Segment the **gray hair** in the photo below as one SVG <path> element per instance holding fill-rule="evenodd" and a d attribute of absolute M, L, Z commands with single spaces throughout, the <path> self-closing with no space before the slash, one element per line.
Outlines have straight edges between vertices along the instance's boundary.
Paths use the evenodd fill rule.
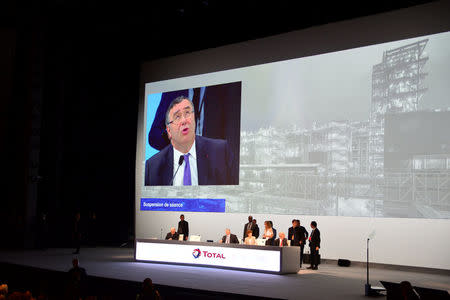
<path fill-rule="evenodd" d="M 180 103 L 184 100 L 188 100 L 192 108 L 194 108 L 193 102 L 187 97 L 185 96 L 180 96 L 172 100 L 172 101 L 169 106 L 166 112 L 165 121 L 166 125 L 169 125 L 170 121 L 169 120 L 169 113 L 174 106 Z"/>

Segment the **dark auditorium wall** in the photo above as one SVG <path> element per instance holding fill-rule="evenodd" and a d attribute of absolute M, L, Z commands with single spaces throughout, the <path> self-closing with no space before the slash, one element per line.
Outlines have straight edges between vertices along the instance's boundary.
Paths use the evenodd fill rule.
<path fill-rule="evenodd" d="M 0 247 L 70 246 L 74 212 L 80 211 L 84 220 L 93 211 L 97 216 L 98 243 L 105 245 L 120 245 L 134 234 L 134 189 L 136 138 L 139 92 L 140 64 L 145 61 L 248 40 L 331 22 L 387 11 L 431 1 L 398 1 L 394 3 L 362 4 L 358 6 L 338 3 L 326 7 L 320 3 L 308 8 L 300 1 L 292 5 L 285 1 L 270 4 L 259 1 L 156 1 L 131 1 L 120 3 L 93 1 L 33 1 L 26 6 L 14 0 L 4 0 L 0 7 L 0 159 L 3 178 L 1 193 L 0 226 L 2 233 Z M 39 217 L 47 213 L 47 224 Z M 281 22 L 273 22 L 278 17 L 283 17 Z"/>

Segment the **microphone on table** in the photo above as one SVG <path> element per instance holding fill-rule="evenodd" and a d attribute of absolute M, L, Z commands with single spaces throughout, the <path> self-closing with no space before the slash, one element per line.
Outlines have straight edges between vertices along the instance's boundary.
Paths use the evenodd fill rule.
<path fill-rule="evenodd" d="M 173 182 L 176 175 L 181 165 L 183 164 L 184 160 L 184 156 L 182 155 L 179 157 L 178 166 L 174 175 L 173 176 L 171 181 L 169 185 L 173 185 Z"/>

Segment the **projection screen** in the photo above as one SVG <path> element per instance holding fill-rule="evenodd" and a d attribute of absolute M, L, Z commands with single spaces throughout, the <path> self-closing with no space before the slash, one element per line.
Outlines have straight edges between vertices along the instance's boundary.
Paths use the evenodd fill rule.
<path fill-rule="evenodd" d="M 230 228 L 241 237 L 241 228 L 249 214 L 259 219 L 260 228 L 265 220 L 273 220 L 277 228 L 286 232 L 292 218 L 301 216 L 302 225 L 308 228 L 310 220 L 319 220 L 319 226 L 339 223 L 344 227 L 362 226 L 356 224 L 369 223 L 354 234 L 361 239 L 356 243 L 361 249 L 365 238 L 372 231 L 385 232 L 377 224 L 394 224 L 397 220 L 407 228 L 411 222 L 441 222 L 449 229 L 450 209 L 450 33 L 447 31 L 338 51 L 159 81 L 145 81 L 137 146 L 136 207 L 136 238 L 161 238 L 178 220 L 179 214 L 184 213 L 196 233 L 207 239 L 218 240 L 225 228 Z M 194 186 L 172 185 L 178 159 L 171 156 L 167 163 L 169 170 L 164 170 L 156 160 L 170 143 L 167 132 L 166 113 L 169 103 L 181 94 L 193 102 L 194 125 L 197 146 L 200 138 L 227 143 L 226 155 L 222 156 L 197 151 L 198 180 Z M 449 268 L 450 261 L 416 262 L 406 259 L 401 263 Z M 328 243 L 329 258 L 337 258 L 342 252 L 342 246 Z M 346 257 L 362 260 L 362 252 L 350 252 Z M 379 252 L 378 262 L 392 263 Z M 203 174 L 203 158 L 211 168 Z"/>

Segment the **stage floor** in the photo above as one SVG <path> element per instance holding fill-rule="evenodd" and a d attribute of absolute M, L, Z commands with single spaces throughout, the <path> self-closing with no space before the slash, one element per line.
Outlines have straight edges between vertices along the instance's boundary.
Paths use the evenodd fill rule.
<path fill-rule="evenodd" d="M 199 267 L 134 262 L 134 249 L 126 248 L 100 248 L 82 248 L 81 253 L 77 256 L 80 261 L 80 266 L 84 267 L 89 275 L 108 278 L 140 282 L 146 277 L 150 277 L 155 284 L 210 291 L 256 296 L 287 299 L 367 299 L 364 295 L 364 286 L 366 278 L 366 270 L 364 266 L 338 267 L 335 262 L 323 263 L 316 272 L 302 268 L 298 274 L 278 275 Z M 0 261 L 2 262 L 58 271 L 68 271 L 71 267 L 72 253 L 73 249 L 60 249 L 10 251 L 0 250 Z M 443 271 L 436 272 L 425 269 L 407 271 L 403 271 L 381 267 L 374 267 L 370 272 L 372 285 L 381 286 L 379 280 L 398 282 L 406 280 L 417 286 L 446 290 L 450 290 L 450 279 L 449 272 Z"/>

